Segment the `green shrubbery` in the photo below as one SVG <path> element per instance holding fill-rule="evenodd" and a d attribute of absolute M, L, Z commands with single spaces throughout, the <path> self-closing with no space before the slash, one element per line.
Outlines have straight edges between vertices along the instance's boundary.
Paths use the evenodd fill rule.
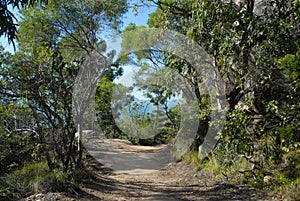
<path fill-rule="evenodd" d="M 294 117 L 275 115 L 267 115 L 258 122 L 257 122 L 244 112 L 234 110 L 228 114 L 228 119 L 225 123 L 223 131 L 219 136 L 219 142 L 215 150 L 203 161 L 199 161 L 197 152 L 191 152 L 186 155 L 185 161 L 191 164 L 198 169 L 203 169 L 214 174 L 220 178 L 225 178 L 234 182 L 251 184 L 249 185 L 279 194 L 287 200 L 296 200 L 300 194 L 300 154 L 299 137 L 300 129 L 296 126 L 298 123 L 295 118 L 297 111 L 294 111 Z"/>
<path fill-rule="evenodd" d="M 150 103 L 140 103 L 134 102 L 131 113 L 124 114 L 123 118 L 119 120 L 120 128 L 123 132 L 120 134 L 114 133 L 112 130 L 105 136 L 110 139 L 114 138 L 128 140 L 136 145 L 144 145 L 149 146 L 163 144 L 167 144 L 171 142 L 174 138 L 179 130 L 181 118 L 180 111 L 181 113 L 180 103 L 173 107 L 167 108 L 164 114 L 161 114 L 161 111 L 154 111 L 151 113 L 143 110 L 148 106 L 144 106 Z M 149 130 L 151 130 L 151 124 L 153 124 L 152 120 L 156 121 L 160 116 L 168 116 L 168 120 L 164 119 L 164 124 L 157 128 L 155 136 L 149 137 Z M 109 130 L 108 126 L 105 130 Z M 151 136 L 154 133 L 150 133 Z"/>
<path fill-rule="evenodd" d="M 4 178 L 0 178 L 0 201 L 3 201 L 12 200 L 14 196 L 13 193 L 13 188 L 6 182 Z"/>
<path fill-rule="evenodd" d="M 16 199 L 16 197 L 23 196 L 27 194 L 40 192 L 72 192 L 79 188 L 75 181 L 73 176 L 71 174 L 60 171 L 59 170 L 49 171 L 48 167 L 46 162 L 41 162 L 39 163 L 29 163 L 7 175 L 5 178 L 5 182 L 1 180 L 0 186 L 0 190 L 1 194 L 0 195 L 3 199 L 3 200 L 7 200 Z"/>

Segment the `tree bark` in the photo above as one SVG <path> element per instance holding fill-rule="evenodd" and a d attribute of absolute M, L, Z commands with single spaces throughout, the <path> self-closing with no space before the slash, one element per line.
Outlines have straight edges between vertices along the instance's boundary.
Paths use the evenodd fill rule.
<path fill-rule="evenodd" d="M 78 155 L 76 163 L 76 167 L 77 169 L 81 167 L 82 155 L 83 155 L 82 146 L 82 132 L 83 134 L 82 128 L 82 124 L 80 123 L 78 123 L 78 140 L 77 138 L 78 142 Z"/>

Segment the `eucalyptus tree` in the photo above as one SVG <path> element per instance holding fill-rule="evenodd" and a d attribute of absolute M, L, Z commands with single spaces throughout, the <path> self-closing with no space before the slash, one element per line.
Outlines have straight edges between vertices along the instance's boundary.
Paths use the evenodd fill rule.
<path fill-rule="evenodd" d="M 9 43 L 11 43 L 15 46 L 15 40 L 17 36 L 18 20 L 15 13 L 19 11 L 22 8 L 27 8 L 35 5 L 35 3 L 44 4 L 48 2 L 47 0 L 19 0 L 5 0 L 0 2 L 0 11 L 1 9 L 0 15 L 0 19 L 1 23 L 0 28 L 0 36 L 4 35 L 7 39 Z"/>
<path fill-rule="evenodd" d="M 112 137 L 116 138 L 120 137 L 123 133 L 122 131 L 117 124 L 115 120 L 115 118 L 119 118 L 119 115 L 117 115 L 113 116 L 113 108 L 112 106 L 114 102 L 113 99 L 114 89 L 118 86 L 113 81 L 123 73 L 123 69 L 119 67 L 117 63 L 116 63 L 108 70 L 107 70 L 103 77 L 98 84 L 95 96 L 95 110 L 97 118 L 101 131 L 106 137 Z"/>
<path fill-rule="evenodd" d="M 280 162 L 284 150 L 281 143 L 286 140 L 283 136 L 284 131 L 278 132 L 279 127 L 287 132 L 285 126 L 287 122 L 286 118 L 290 119 L 285 111 L 291 111 L 286 106 L 290 104 L 291 91 L 295 90 L 295 85 L 289 86 L 288 81 L 283 73 L 286 73 L 295 78 L 297 74 L 295 70 L 297 47 L 294 42 L 299 41 L 299 1 L 286 1 L 282 0 L 276 1 L 269 0 L 257 1 L 253 0 L 233 1 L 215 1 L 205 0 L 191 1 L 149 0 L 159 7 L 150 17 L 148 22 L 150 27 L 173 30 L 185 35 L 203 47 L 213 60 L 214 64 L 226 85 L 226 98 L 229 104 L 229 110 L 223 131 L 219 139 L 220 145 L 231 151 L 227 156 L 231 162 L 235 156 L 243 156 L 256 168 L 260 169 L 270 162 L 269 157 L 276 163 Z M 178 70 L 190 78 L 197 79 L 191 66 L 180 58 L 172 55 L 166 55 L 164 61 L 170 67 Z M 243 101 L 248 107 L 247 111 L 240 111 L 239 105 Z M 288 54 L 280 66 L 277 60 Z M 257 122 L 251 115 L 259 116 L 263 119 Z M 294 117 L 292 127 L 299 123 Z M 292 139 L 296 139 L 294 134 L 291 134 Z M 293 97 L 297 97 L 297 93 L 293 93 Z M 203 97 L 203 93 L 198 97 Z M 297 105 L 294 101 L 293 106 Z M 290 129 L 289 133 L 293 133 Z"/>
<path fill-rule="evenodd" d="M 73 86 L 78 72 L 87 57 L 95 51 L 101 52 L 105 51 L 105 46 L 103 41 L 103 37 L 108 34 L 112 34 L 116 32 L 121 22 L 121 16 L 127 9 L 127 2 L 122 0 L 110 2 L 100 0 L 94 1 L 63 1 L 65 0 L 49 2 L 47 5 L 38 6 L 22 11 L 22 18 L 18 32 L 18 38 L 19 48 L 2 72 L 1 89 L 1 94 L 4 99 L 16 98 L 18 103 L 31 109 L 31 114 L 35 121 L 33 128 L 39 137 L 39 143 L 42 145 L 43 149 L 40 153 L 47 158 L 50 169 L 56 168 L 60 168 L 65 171 L 74 165 L 75 159 L 76 146 L 80 146 L 75 143 L 75 133 L 77 129 L 73 122 L 72 105 Z M 80 165 L 82 154 L 82 150 L 80 147 L 77 159 L 77 164 Z"/>
<path fill-rule="evenodd" d="M 284 103 L 289 92 L 283 75 L 275 61 L 289 53 L 295 53 L 294 43 L 299 37 L 299 1 L 274 1 L 270 0 L 260 1 L 251 0 L 237 1 L 219 1 L 201 0 L 195 1 L 149 0 L 158 6 L 157 10 L 151 14 L 148 22 L 149 26 L 166 30 L 172 30 L 184 35 L 203 47 L 213 60 L 213 66 L 217 69 L 226 85 L 226 96 L 217 98 L 228 100 L 229 110 L 223 138 L 219 140 L 237 149 L 235 153 L 251 152 L 250 156 L 258 153 L 252 148 L 257 140 L 257 132 L 261 137 L 269 127 L 264 127 L 260 133 L 261 126 L 257 126 L 255 132 L 250 132 L 242 125 L 238 126 L 239 122 L 235 121 L 239 116 L 239 112 L 236 110 L 241 102 L 245 102 L 249 109 L 243 117 L 250 117 L 249 123 L 254 121 L 248 114 L 265 116 L 264 122 L 267 126 L 271 122 L 278 122 L 279 112 L 270 112 L 270 106 L 276 101 Z M 177 70 L 182 76 L 187 78 L 194 89 L 199 101 L 201 123 L 195 145 L 202 144 L 209 121 L 210 108 L 204 92 L 199 89 L 202 80 L 189 63 L 178 57 L 163 52 L 160 57 L 164 65 Z M 152 60 L 158 57 L 150 51 L 146 51 L 135 55 Z M 272 135 L 270 137 L 276 146 L 281 146 L 278 138 Z M 265 160 L 268 156 L 264 155 Z"/>
<path fill-rule="evenodd" d="M 263 82 L 266 77 L 266 67 L 261 64 L 269 59 L 268 63 L 272 63 L 272 58 L 285 54 L 291 43 L 290 39 L 294 40 L 299 30 L 293 30 L 292 26 L 298 29 L 296 16 L 297 8 L 296 1 L 291 7 L 287 1 L 261 1 L 258 6 L 255 0 L 241 1 L 238 5 L 233 1 L 207 1 L 203 0 L 195 1 L 156 1 L 152 1 L 160 8 L 150 17 L 149 22 L 150 27 L 156 27 L 175 30 L 186 35 L 194 40 L 206 50 L 212 57 L 227 84 L 227 97 L 231 109 L 246 95 L 253 91 L 255 83 Z M 257 78 L 257 80 L 250 81 L 254 84 L 248 83 L 249 77 L 252 79 Z M 274 48 L 274 51 L 262 52 L 268 50 L 265 48 Z M 259 14 L 257 9 L 260 6 Z M 278 39 L 275 41 L 275 34 Z M 281 23 L 277 22 L 281 19 Z"/>

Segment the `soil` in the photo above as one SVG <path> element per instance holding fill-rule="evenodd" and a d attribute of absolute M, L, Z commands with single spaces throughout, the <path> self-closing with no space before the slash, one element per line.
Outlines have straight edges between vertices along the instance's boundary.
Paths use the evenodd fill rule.
<path fill-rule="evenodd" d="M 89 179 L 84 179 L 81 185 L 81 191 L 76 193 L 58 193 L 36 194 L 24 199 L 24 201 L 35 200 L 42 200 L 85 201 L 94 200 L 117 201 L 146 200 L 161 201 L 186 200 L 184 201 L 205 200 L 213 201 L 222 200 L 278 200 L 263 192 L 245 185 L 231 183 L 228 181 L 217 179 L 214 176 L 202 171 L 195 171 L 190 167 L 183 163 L 173 161 L 169 155 L 169 147 L 165 145 L 153 146 L 136 146 L 125 140 L 94 140 L 93 143 L 85 143 L 89 153 L 92 157 L 88 157 L 88 167 L 94 172 L 95 176 Z"/>

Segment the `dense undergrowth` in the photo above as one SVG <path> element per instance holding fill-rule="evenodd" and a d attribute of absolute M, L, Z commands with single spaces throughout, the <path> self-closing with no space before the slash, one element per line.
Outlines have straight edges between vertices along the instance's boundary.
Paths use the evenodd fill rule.
<path fill-rule="evenodd" d="M 2 201 L 17 200 L 35 193 L 60 192 L 74 193 L 79 192 L 79 185 L 82 181 L 84 179 L 92 177 L 92 173 L 84 168 L 70 172 L 65 172 L 57 170 L 51 171 L 50 172 L 46 162 L 36 162 L 34 163 L 28 163 L 23 166 L 16 169 L 11 172 L 6 174 L 2 174 L 0 180 L 0 200 Z"/>
<path fill-rule="evenodd" d="M 262 189 L 272 194 L 281 196 L 285 200 L 299 200 L 300 196 L 300 151 L 299 140 L 300 134 L 298 116 L 300 110 L 294 110 L 287 115 L 290 108 L 277 105 L 268 104 L 270 109 L 269 114 L 258 122 L 244 112 L 236 110 L 228 114 L 228 119 L 225 123 L 222 131 L 218 136 L 218 143 L 213 151 L 203 160 L 198 159 L 198 152 L 191 152 L 186 155 L 184 159 L 187 163 L 191 164 L 198 170 L 202 170 L 210 172 L 217 177 L 234 182 L 247 184 L 259 189 Z M 276 109 L 277 114 L 271 114 Z"/>

